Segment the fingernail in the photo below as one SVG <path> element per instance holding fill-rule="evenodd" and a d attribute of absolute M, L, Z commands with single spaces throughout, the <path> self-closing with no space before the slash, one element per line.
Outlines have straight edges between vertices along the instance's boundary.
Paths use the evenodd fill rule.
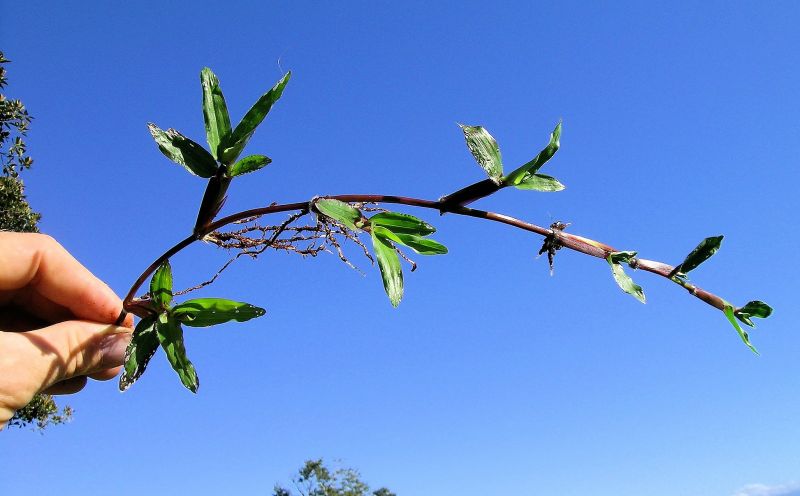
<path fill-rule="evenodd" d="M 103 338 L 100 346 L 102 354 L 102 366 L 105 368 L 115 367 L 123 364 L 126 349 L 131 339 L 131 332 L 117 332 L 110 334 Z"/>

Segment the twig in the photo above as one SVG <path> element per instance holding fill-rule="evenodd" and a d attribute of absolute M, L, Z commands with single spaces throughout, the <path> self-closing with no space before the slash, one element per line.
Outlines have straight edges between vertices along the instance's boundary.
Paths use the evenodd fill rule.
<path fill-rule="evenodd" d="M 608 245 L 593 240 L 554 229 L 548 229 L 507 215 L 429 200 L 407 197 L 383 195 L 337 195 L 324 197 L 350 203 L 389 203 L 436 210 L 442 213 L 448 213 L 484 219 L 505 224 L 546 237 L 552 237 L 559 246 L 591 256 L 604 259 L 616 250 Z M 297 211 L 296 215 L 302 216 L 308 212 L 308 201 L 283 204 L 276 204 L 235 213 L 211 223 L 197 236 L 193 234 L 182 240 L 166 251 L 149 265 L 135 281 L 124 300 L 125 309 L 140 316 L 144 313 L 141 306 L 134 302 L 135 293 L 148 277 L 166 260 L 205 235 L 215 231 L 229 224 L 236 223 L 248 218 L 282 212 Z M 673 282 L 668 276 L 674 267 L 663 263 L 638 258 L 638 268 L 662 276 Z M 693 285 L 689 293 L 721 311 L 725 308 L 725 300 L 718 296 Z"/>

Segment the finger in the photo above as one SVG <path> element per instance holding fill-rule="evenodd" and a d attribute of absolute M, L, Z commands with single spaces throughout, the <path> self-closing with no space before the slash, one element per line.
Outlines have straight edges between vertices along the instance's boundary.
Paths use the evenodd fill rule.
<path fill-rule="evenodd" d="M 26 287 L 30 287 L 49 300 L 70 310 L 76 318 L 111 324 L 116 321 L 122 307 L 121 301 L 108 286 L 93 275 L 52 238 L 47 235 L 0 232 L 0 266 L 3 270 L 0 274 L 0 290 L 18 290 Z"/>
<path fill-rule="evenodd" d="M 125 316 L 121 325 L 121 326 L 126 327 L 130 329 L 134 329 L 134 315 L 126 312 Z M 116 319 L 115 322 L 116 324 Z"/>
<path fill-rule="evenodd" d="M 78 392 L 84 388 L 87 383 L 87 376 L 79 376 L 57 382 L 42 392 L 46 394 L 56 395 L 73 394 Z M 99 381 L 106 381 L 115 378 L 123 368 L 120 366 L 108 369 L 89 375 L 88 378 Z"/>
<path fill-rule="evenodd" d="M 89 375 L 91 379 L 99 381 L 106 381 L 115 378 L 120 372 L 122 368 L 121 366 L 111 368 Z"/>
<path fill-rule="evenodd" d="M 54 395 L 63 395 L 76 393 L 82 390 L 87 384 L 87 376 L 78 376 L 58 382 L 47 388 L 43 393 Z"/>
<path fill-rule="evenodd" d="M 27 345 L 21 354 L 27 360 L 25 366 L 32 379 L 38 381 L 39 386 L 37 391 L 56 383 L 73 377 L 98 373 L 106 369 L 117 367 L 123 363 L 125 350 L 130 340 L 131 334 L 130 329 L 84 321 L 67 321 L 41 329 L 15 335 L 26 341 Z"/>
<path fill-rule="evenodd" d="M 0 312 L 0 331 L 19 332 L 23 332 L 44 327 L 50 324 L 35 317 L 22 310 L 1 309 Z"/>
<path fill-rule="evenodd" d="M 44 323 L 40 327 L 67 320 L 71 320 L 75 318 L 71 311 L 65 307 L 54 302 L 40 294 L 35 288 L 27 287 L 17 290 L 0 291 L 0 302 L 4 302 L 5 306 L 2 313 L 15 313 L 19 311 L 34 315 Z"/>

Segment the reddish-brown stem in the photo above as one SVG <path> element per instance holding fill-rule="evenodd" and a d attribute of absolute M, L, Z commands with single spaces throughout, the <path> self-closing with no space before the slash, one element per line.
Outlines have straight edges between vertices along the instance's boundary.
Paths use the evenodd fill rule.
<path fill-rule="evenodd" d="M 440 201 L 446 207 L 465 206 L 479 199 L 490 195 L 496 192 L 504 186 L 491 179 L 486 179 L 470 185 L 455 192 L 441 198 Z"/>
<path fill-rule="evenodd" d="M 352 203 L 390 203 L 430 209 L 460 215 L 485 219 L 505 224 L 546 237 L 552 236 L 562 246 L 587 255 L 605 259 L 616 250 L 608 245 L 586 238 L 557 230 L 548 229 L 507 215 L 450 204 L 444 202 L 398 196 L 376 195 L 336 195 L 324 197 Z M 135 299 L 135 294 L 144 282 L 163 262 L 204 236 L 231 223 L 251 217 L 290 211 L 309 211 L 309 202 L 295 202 L 252 209 L 235 213 L 208 224 L 203 230 L 184 239 L 158 257 L 136 280 L 123 300 L 124 309 L 139 316 L 146 316 L 146 309 Z M 717 309 L 723 310 L 726 303 L 722 298 L 688 283 L 668 277 L 673 267 L 664 263 L 641 259 L 636 259 L 634 263 L 635 267 L 667 278 L 683 287 L 693 295 Z"/>

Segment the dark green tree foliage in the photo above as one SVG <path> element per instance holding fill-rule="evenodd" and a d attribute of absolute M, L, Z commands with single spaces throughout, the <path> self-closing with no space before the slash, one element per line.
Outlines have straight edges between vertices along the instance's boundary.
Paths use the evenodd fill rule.
<path fill-rule="evenodd" d="M 24 186 L 21 179 L 4 175 L 0 177 L 0 230 L 19 232 L 38 232 L 37 223 L 40 217 L 40 214 L 33 212 L 26 200 L 24 193 Z"/>
<path fill-rule="evenodd" d="M 24 191 L 24 186 L 19 176 L 20 171 L 31 167 L 33 161 L 27 154 L 27 149 L 24 139 L 32 119 L 21 100 L 8 99 L 4 94 L 0 92 L 0 162 L 2 166 L 2 176 L 0 176 L 0 230 L 23 232 L 38 232 L 36 225 L 41 215 L 32 211 L 25 198 Z M 4 90 L 7 84 L 7 74 L 5 65 L 9 62 L 0 50 L 0 90 Z"/>
<path fill-rule="evenodd" d="M 40 394 L 35 396 L 31 402 L 23 408 L 17 411 L 8 423 L 8 426 L 24 427 L 29 426 L 43 430 L 50 425 L 56 425 L 65 423 L 71 420 L 73 413 L 73 409 L 69 406 L 64 406 L 61 411 L 51 395 L 44 394 Z"/>
<path fill-rule="evenodd" d="M 340 468 L 333 471 L 326 467 L 322 459 L 308 460 L 291 481 L 292 489 L 276 485 L 273 490 L 273 496 L 397 496 L 385 487 L 372 491 L 368 485 L 361 480 L 359 472 L 351 468 Z"/>
<path fill-rule="evenodd" d="M 0 92 L 0 163 L 2 163 L 2 175 L 0 175 L 0 231 L 29 232 L 38 232 L 37 224 L 41 216 L 30 208 L 24 193 L 24 185 L 20 176 L 20 172 L 31 167 L 33 160 L 27 154 L 27 148 L 24 140 L 32 118 L 21 101 L 8 99 L 4 94 Z M 72 416 L 73 410 L 68 406 L 60 410 L 51 395 L 40 394 L 36 396 L 30 404 L 16 412 L 7 425 L 11 426 L 24 427 L 29 425 L 43 430 L 47 425 L 66 423 Z M 9 61 L 0 50 L 0 90 L 4 90 L 7 84 L 7 75 L 5 66 Z"/>
<path fill-rule="evenodd" d="M 4 94 L 0 94 L 0 142 L 2 146 L 0 154 L 4 176 L 17 177 L 22 170 L 30 168 L 34 161 L 28 156 L 24 139 L 32 119 L 21 101 L 8 99 Z M 5 64 L 9 62 L 0 50 L 0 89 L 4 89 L 7 84 L 7 80 Z"/>

